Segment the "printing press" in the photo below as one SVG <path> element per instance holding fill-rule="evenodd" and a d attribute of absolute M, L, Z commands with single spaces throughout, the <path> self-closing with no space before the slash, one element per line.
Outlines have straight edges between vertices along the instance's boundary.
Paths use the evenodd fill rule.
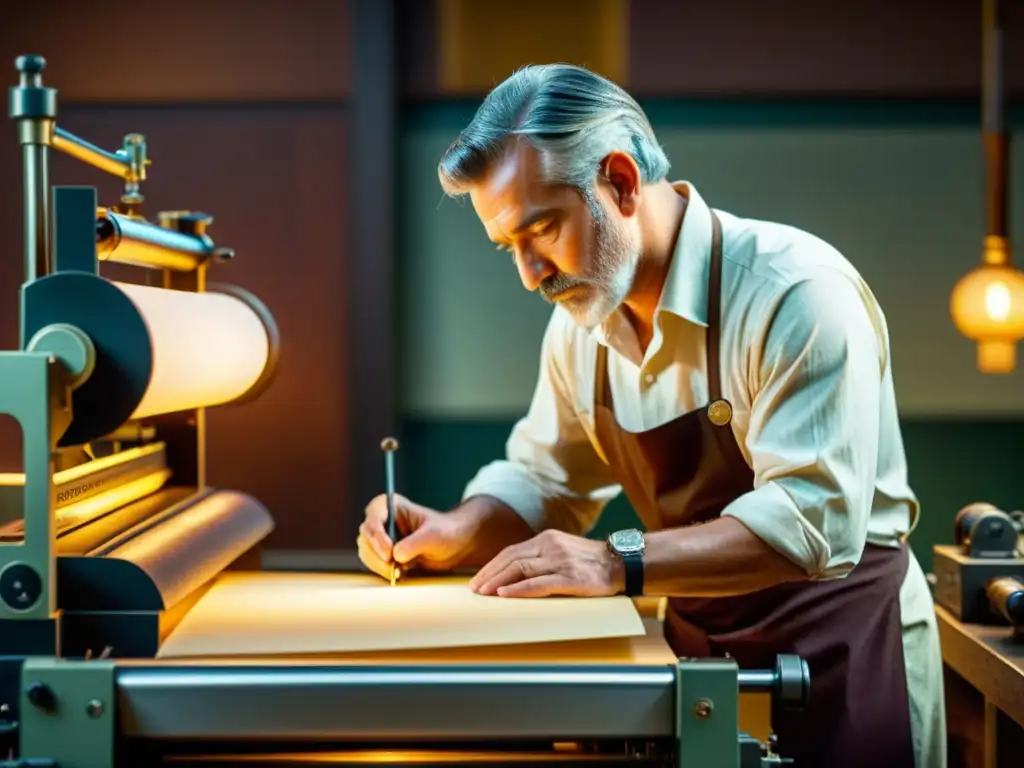
<path fill-rule="evenodd" d="M 20 293 L 20 349 L 0 353 L 0 412 L 16 418 L 23 434 L 22 473 L 0 475 L 0 728 L 1 766 L 96 768 L 124 765 L 341 764 L 474 765 L 647 765 L 722 768 L 786 764 L 785 747 L 740 731 L 738 701 L 742 692 L 770 696 L 773 712 L 805 706 L 809 687 L 808 667 L 799 657 L 780 656 L 774 670 L 740 670 L 731 659 L 676 659 L 657 630 L 616 644 L 563 644 L 547 655 L 526 647 L 459 653 L 356 657 L 287 655 L 228 658 L 160 658 L 160 648 L 201 600 L 216 591 L 227 576 L 259 575 L 259 544 L 274 527 L 269 511 L 245 493 L 208 487 L 205 476 L 204 409 L 257 398 L 273 379 L 280 342 L 271 312 L 244 290 L 206 280 L 234 255 L 211 240 L 208 215 L 178 210 L 145 219 L 141 189 L 149 166 L 145 137 L 131 133 L 117 152 L 105 151 L 57 127 L 57 91 L 43 84 L 44 59 L 22 55 L 16 63 L 21 83 L 10 90 L 10 111 L 23 153 L 25 208 L 25 280 Z M 102 208 L 92 187 L 50 187 L 47 164 L 54 148 L 124 180 L 124 192 L 116 206 Z M 134 265 L 143 278 L 136 284 L 100 276 L 102 261 Z M 345 615 L 330 617 L 344 628 Z"/>

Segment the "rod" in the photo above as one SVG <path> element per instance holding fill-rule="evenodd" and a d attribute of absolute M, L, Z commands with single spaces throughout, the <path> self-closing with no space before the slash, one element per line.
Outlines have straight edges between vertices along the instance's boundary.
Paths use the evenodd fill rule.
<path fill-rule="evenodd" d="M 396 517 L 395 492 L 394 454 L 398 447 L 398 441 L 392 437 L 386 437 L 380 445 L 385 455 L 386 487 L 387 519 L 388 534 L 393 547 L 398 540 L 398 533 Z M 390 581 L 391 587 L 396 584 L 400 574 L 398 565 L 392 562 Z"/>
<path fill-rule="evenodd" d="M 983 0 L 983 35 L 982 39 L 983 55 L 983 124 L 985 132 L 1000 133 L 1004 131 L 1003 96 L 1004 86 L 1002 68 L 1003 46 L 1002 23 L 1002 13 L 999 0 Z"/>
<path fill-rule="evenodd" d="M 9 115 L 17 124 L 18 139 L 22 149 L 24 217 L 24 270 L 27 283 L 50 272 L 49 193 L 49 145 L 53 138 L 57 108 L 55 89 L 44 87 L 42 77 L 47 62 L 42 56 L 27 55 L 16 58 L 15 65 L 19 73 L 19 83 L 9 90 Z"/>
<path fill-rule="evenodd" d="M 1008 240 L 1008 173 L 1010 138 L 1005 126 L 1004 107 L 1002 10 L 999 0 L 983 0 L 982 21 L 982 110 L 983 144 L 986 167 L 986 234 L 990 237 Z"/>
<path fill-rule="evenodd" d="M 180 232 L 139 219 L 126 216 L 106 210 L 98 217 L 96 231 L 98 259 L 146 267 L 185 272 L 193 271 L 215 254 L 216 249 L 211 239 L 204 234 L 190 234 Z"/>
<path fill-rule="evenodd" d="M 50 273 L 49 210 L 47 191 L 49 187 L 48 168 L 48 150 L 45 144 L 30 142 L 22 143 L 24 207 L 25 211 L 24 229 L 25 247 L 25 281 L 29 282 Z"/>
<path fill-rule="evenodd" d="M 116 673 L 117 704 L 133 715 L 125 720 L 120 736 L 153 740 L 257 739 L 327 741 L 417 738 L 429 733 L 431 740 L 558 738 L 569 732 L 574 738 L 608 737 L 609 733 L 637 732 L 645 738 L 671 737 L 675 731 L 676 674 L 670 666 L 525 664 L 499 665 L 424 664 L 408 666 L 285 665 L 270 663 L 240 665 L 119 666 Z"/>
<path fill-rule="evenodd" d="M 53 139 L 54 148 L 115 176 L 126 178 L 131 172 L 131 164 L 128 159 L 102 149 L 78 137 L 57 126 Z"/>

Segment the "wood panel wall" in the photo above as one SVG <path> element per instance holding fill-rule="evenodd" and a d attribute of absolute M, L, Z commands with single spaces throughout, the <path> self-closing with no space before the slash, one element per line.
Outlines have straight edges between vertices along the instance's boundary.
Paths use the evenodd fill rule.
<path fill-rule="evenodd" d="M 497 2 L 487 4 L 473 0 L 402 0 L 404 46 L 411 54 L 404 66 L 404 94 L 416 100 L 482 91 L 523 64 L 557 60 L 601 65 L 603 61 L 575 40 L 563 42 L 540 31 L 553 25 L 559 29 L 603 29 L 620 18 L 624 19 L 625 84 L 637 97 L 759 97 L 814 98 L 818 97 L 925 98 L 978 98 L 981 73 L 981 0 L 940 3 L 929 0 L 867 0 L 827 3 L 810 0 L 686 0 L 602 0 L 579 11 L 579 24 L 571 21 L 577 0 L 567 0 L 554 21 L 529 3 Z M 1003 0 L 1006 89 L 1014 96 L 1024 96 L 1024 4 Z M 466 47 L 441 45 L 446 26 L 465 17 L 468 5 L 480 27 L 464 34 Z M 467 75 L 475 89 L 456 77 L 448 88 L 444 74 L 465 59 L 468 50 L 477 69 Z"/>
<path fill-rule="evenodd" d="M 137 2 L 121 11 L 72 2 L 5 8 L 0 42 L 0 82 L 15 83 L 14 56 L 37 52 L 48 59 L 45 81 L 60 91 L 59 125 L 109 150 L 117 149 L 125 132 L 145 133 L 153 163 L 144 189 L 146 214 L 181 208 L 206 211 L 216 218 L 209 232 L 216 242 L 236 248 L 236 260 L 215 270 L 211 278 L 241 285 L 260 296 L 279 322 L 283 345 L 278 378 L 263 398 L 245 406 L 212 409 L 209 415 L 209 482 L 250 492 L 269 506 L 278 525 L 268 545 L 281 549 L 351 547 L 349 503 L 349 295 L 360 262 L 348 258 L 349 9 L 346 0 L 181 0 L 174 4 Z M 7 232 L 0 272 L 0 340 L 6 349 L 17 344 L 17 288 L 22 278 L 20 154 L 11 128 L 0 143 L 0 231 Z M 52 183 L 98 185 L 103 203 L 116 202 L 119 188 L 114 178 L 57 154 L 51 164 Z M 10 439 L 0 450 L 0 466 L 13 463 Z"/>
<path fill-rule="evenodd" d="M 938 2 L 931 0 L 858 0 L 854 2 L 817 2 L 813 0 L 718 0 L 714 2 L 662 2 L 658 0 L 630 0 L 630 81 L 632 89 L 647 96 L 734 96 L 938 98 L 978 97 L 981 77 L 981 0 Z M 1008 90 L 1024 96 L 1024 5 L 1013 0 L 1002 0 L 1004 15 L 1005 76 Z"/>

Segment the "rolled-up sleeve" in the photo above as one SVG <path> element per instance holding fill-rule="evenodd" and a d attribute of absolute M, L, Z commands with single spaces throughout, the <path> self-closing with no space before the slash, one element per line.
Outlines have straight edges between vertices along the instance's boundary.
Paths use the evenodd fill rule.
<path fill-rule="evenodd" d="M 817 275 L 793 286 L 781 297 L 759 354 L 753 355 L 752 397 L 749 427 L 745 442 L 755 476 L 754 490 L 736 499 L 722 513 L 740 520 L 766 543 L 804 569 L 812 579 L 843 577 L 859 560 L 865 544 L 875 485 L 879 432 L 879 406 L 886 355 L 884 326 L 869 294 L 847 276 L 837 273 Z"/>
<path fill-rule="evenodd" d="M 506 458 L 484 465 L 464 489 L 463 500 L 483 494 L 493 497 L 509 506 L 536 531 L 552 528 L 583 535 L 593 527 L 607 503 L 621 492 L 608 467 L 596 452 L 580 419 L 564 374 L 563 351 L 565 347 L 566 320 L 555 309 L 546 331 L 542 345 L 539 375 L 529 410 L 514 426 L 506 443 Z"/>

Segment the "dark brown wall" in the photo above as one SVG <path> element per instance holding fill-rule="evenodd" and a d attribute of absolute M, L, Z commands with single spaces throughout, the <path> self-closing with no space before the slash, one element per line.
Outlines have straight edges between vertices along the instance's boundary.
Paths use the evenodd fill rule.
<path fill-rule="evenodd" d="M 182 208 L 207 211 L 216 217 L 210 232 L 216 242 L 236 248 L 237 258 L 210 276 L 251 289 L 271 308 L 280 327 L 283 347 L 277 381 L 259 401 L 236 408 L 213 409 L 209 415 L 209 482 L 253 493 L 271 508 L 278 524 L 270 545 L 282 548 L 349 547 L 344 498 L 348 487 L 348 291 L 351 261 L 347 257 L 347 3 L 342 0 L 212 0 L 193 0 L 174 4 L 136 3 L 123 15 L 88 4 L 57 2 L 28 11 L 17 5 L 5 10 L 0 49 L 4 86 L 16 81 L 12 58 L 21 53 L 40 53 L 49 60 L 45 81 L 60 90 L 60 126 L 112 151 L 127 131 L 146 134 L 153 163 L 145 188 L 147 214 Z M 0 277 L 0 344 L 6 349 L 16 345 L 17 287 L 22 278 L 20 160 L 12 129 L 0 145 L 0 227 L 7 233 Z M 53 157 L 52 183 L 98 185 L 103 203 L 117 202 L 117 180 L 67 157 Z M 0 463 L 11 464 L 9 442 Z"/>
<path fill-rule="evenodd" d="M 827 2 L 816 0 L 720 0 L 700 2 L 664 2 L 660 0 L 630 0 L 630 86 L 636 92 L 651 95 L 737 95 L 939 97 L 977 97 L 981 75 L 981 0 L 863 0 Z M 1003 0 L 1006 87 L 1024 96 L 1024 5 L 1014 0 Z"/>
<path fill-rule="evenodd" d="M 85 3 L 74 0 L 53 0 L 42 4 L 5 3 L 0 28 L 0 55 L 5 63 L 19 53 L 34 52 L 47 57 L 50 82 L 61 89 L 64 101 L 169 103 L 261 101 L 342 101 L 349 93 L 348 0 L 177 0 L 173 3 L 143 0 L 122 5 Z"/>
<path fill-rule="evenodd" d="M 762 96 L 977 97 L 981 74 L 981 0 L 897 0 L 864 0 L 833 2 L 810 0 L 628 0 L 628 86 L 637 96 Z M 445 53 L 438 50 L 433 31 L 442 9 L 436 0 L 403 0 L 400 4 L 408 20 L 418 19 L 404 26 L 403 46 L 412 53 L 403 66 L 405 96 L 428 99 L 439 95 L 437 60 Z M 514 2 L 495 2 L 492 27 L 505 37 L 516 36 L 523 49 L 519 60 L 485 76 L 489 81 L 507 76 L 514 66 L 559 58 L 559 51 L 527 49 L 537 40 L 530 28 L 544 21 L 531 14 L 516 14 Z M 1011 93 L 1024 97 L 1024 5 L 1013 0 L 1003 0 L 1006 82 Z"/>

